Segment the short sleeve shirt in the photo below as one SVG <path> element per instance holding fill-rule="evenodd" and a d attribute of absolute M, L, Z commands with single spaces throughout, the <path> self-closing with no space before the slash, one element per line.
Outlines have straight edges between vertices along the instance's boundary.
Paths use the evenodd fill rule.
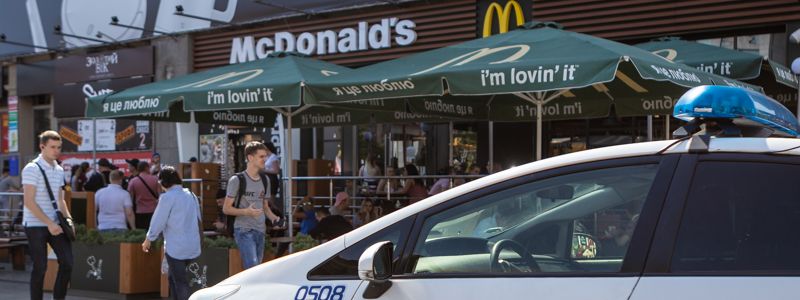
<path fill-rule="evenodd" d="M 36 188 L 35 201 L 39 206 L 47 217 L 56 222 L 56 211 L 53 206 L 43 177 L 41 172 L 37 165 L 41 166 L 47 176 L 53 195 L 57 201 L 61 196 L 61 188 L 64 184 L 64 172 L 62 167 L 58 164 L 50 165 L 40 155 L 24 167 L 22 173 L 22 185 L 34 185 Z M 25 206 L 23 212 L 23 225 L 27 227 L 46 227 L 47 225 L 39 219 Z"/>
<path fill-rule="evenodd" d="M 252 206 L 257 209 L 264 209 L 265 191 L 264 186 L 260 178 L 256 181 L 245 174 L 246 186 L 245 192 L 243 195 L 237 208 L 246 208 Z M 234 228 L 245 229 L 251 229 L 266 233 L 266 218 L 264 214 L 260 214 L 258 217 L 244 216 L 236 216 L 234 223 Z M 235 205 L 238 194 L 240 182 L 237 176 L 232 176 L 229 180 L 227 186 L 227 191 L 226 196 L 234 199 L 234 205 Z"/>

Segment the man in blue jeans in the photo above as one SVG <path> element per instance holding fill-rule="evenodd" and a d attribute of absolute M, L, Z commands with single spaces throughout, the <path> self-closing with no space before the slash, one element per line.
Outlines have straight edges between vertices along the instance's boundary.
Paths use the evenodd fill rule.
<path fill-rule="evenodd" d="M 269 183 L 262 173 L 264 168 L 268 150 L 264 144 L 255 141 L 248 143 L 245 147 L 245 153 L 247 160 L 247 166 L 245 171 L 230 178 L 227 185 L 227 192 L 223 207 L 223 213 L 230 216 L 235 216 L 235 221 L 233 227 L 234 238 L 240 252 L 243 268 L 248 269 L 261 263 L 263 257 L 266 228 L 266 217 L 268 217 L 271 223 L 277 223 L 281 219 L 269 209 L 269 201 L 267 196 L 269 191 Z M 245 181 L 243 194 L 239 191 L 241 178 Z"/>

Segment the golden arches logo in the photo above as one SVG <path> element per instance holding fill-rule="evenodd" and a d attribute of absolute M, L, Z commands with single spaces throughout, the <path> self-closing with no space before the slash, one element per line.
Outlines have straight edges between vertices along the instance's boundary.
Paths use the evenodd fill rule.
<path fill-rule="evenodd" d="M 514 10 L 516 19 L 516 26 L 522 26 L 525 22 L 525 18 L 521 5 L 515 0 L 509 0 L 504 7 L 495 2 L 491 3 L 487 10 L 484 18 L 483 33 L 483 37 L 487 37 L 492 35 L 492 26 L 495 14 L 498 16 L 499 33 L 505 33 L 509 31 L 512 9 Z"/>

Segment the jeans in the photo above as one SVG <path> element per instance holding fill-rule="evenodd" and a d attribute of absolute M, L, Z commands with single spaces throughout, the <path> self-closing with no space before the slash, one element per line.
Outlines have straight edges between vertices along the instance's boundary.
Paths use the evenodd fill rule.
<path fill-rule="evenodd" d="M 234 237 L 237 244 L 242 262 L 243 269 L 248 269 L 261 263 L 263 259 L 265 242 L 265 233 L 253 229 L 241 228 L 234 228 Z"/>
<path fill-rule="evenodd" d="M 70 241 L 64 233 L 57 236 L 52 236 L 47 227 L 26 227 L 25 230 L 28 241 L 28 245 L 31 258 L 33 262 L 33 268 L 30 281 L 30 296 L 32 300 L 39 300 L 43 298 L 43 292 L 44 280 L 47 267 L 47 243 L 52 247 L 56 255 L 59 266 L 53 292 L 53 299 L 65 299 L 70 280 L 73 264 L 73 255 Z"/>
<path fill-rule="evenodd" d="M 168 276 L 169 280 L 169 286 L 170 292 L 175 300 L 185 300 L 189 298 L 190 294 L 190 289 L 186 270 L 187 266 L 191 263 L 192 259 L 184 260 L 176 259 L 171 257 L 167 254 L 165 254 L 169 268 Z"/>

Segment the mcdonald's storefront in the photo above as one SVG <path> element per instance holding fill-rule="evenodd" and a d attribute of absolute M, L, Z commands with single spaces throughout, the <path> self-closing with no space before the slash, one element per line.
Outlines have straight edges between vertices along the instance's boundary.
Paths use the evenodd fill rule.
<path fill-rule="evenodd" d="M 323 60 L 351 67 L 361 66 L 508 31 L 527 21 L 534 20 L 559 22 L 568 29 L 628 43 L 639 42 L 660 36 L 677 34 L 723 44 L 732 43 L 740 49 L 764 53 L 770 57 L 784 55 L 779 61 L 785 63 L 796 45 L 775 46 L 777 40 L 785 37 L 789 22 L 783 21 L 784 27 L 773 25 L 780 16 L 763 21 L 773 24 L 765 31 L 752 24 L 752 20 L 731 21 L 711 24 L 667 22 L 663 16 L 672 15 L 688 18 L 703 5 L 684 4 L 684 8 L 670 9 L 670 1 L 655 2 L 635 7 L 629 7 L 613 1 L 467 0 L 448 0 L 444 1 L 411 1 L 396 5 L 381 5 L 329 13 L 324 16 L 301 16 L 242 26 L 235 29 L 206 31 L 193 34 L 193 68 L 199 70 L 261 58 L 273 51 L 298 51 Z M 535 128 L 533 122 L 404 122 L 400 120 L 382 120 L 367 124 L 336 124 L 300 129 L 299 152 L 294 155 L 302 159 L 316 158 L 335 162 L 335 171 L 344 174 L 354 174 L 369 153 L 376 154 L 388 165 L 414 162 L 429 175 L 453 163 L 465 169 L 474 165 L 487 166 L 493 161 L 495 168 L 503 169 L 534 160 Z M 544 157 L 612 145 L 667 138 L 679 123 L 667 116 L 633 117 L 617 117 L 613 108 L 605 118 L 547 121 L 543 124 Z M 717 20 L 725 11 L 746 14 L 746 8 L 709 4 L 707 18 Z M 239 134 L 259 135 L 259 128 L 240 128 Z M 219 127 L 209 126 L 199 134 L 219 133 Z"/>

